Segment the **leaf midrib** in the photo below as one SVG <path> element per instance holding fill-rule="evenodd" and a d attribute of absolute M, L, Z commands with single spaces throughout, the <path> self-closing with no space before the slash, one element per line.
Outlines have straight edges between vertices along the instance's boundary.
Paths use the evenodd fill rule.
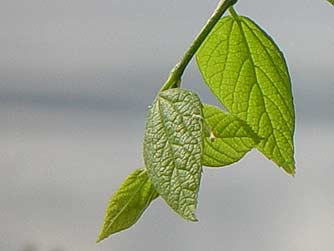
<path fill-rule="evenodd" d="M 285 82 L 282 76 L 278 70 L 279 66 L 277 65 L 268 51 L 268 48 L 263 44 L 261 40 L 255 33 L 251 27 L 245 22 L 242 23 L 246 26 L 256 39 L 264 50 L 270 60 L 273 65 L 275 65 L 275 70 L 278 75 L 280 79 L 283 83 Z M 285 99 L 282 95 L 278 88 L 274 83 L 275 82 L 271 80 L 266 72 L 262 69 L 254 64 L 254 66 L 258 68 L 265 74 L 268 79 L 272 84 L 272 85 L 280 96 L 285 106 L 287 111 L 288 111 L 290 116 L 293 117 L 292 113 L 291 115 L 291 110 L 287 104 Z M 271 38 L 269 37 L 264 33 L 269 40 Z M 289 79 L 289 75 L 285 76 Z M 280 55 L 281 60 L 282 60 L 282 56 Z M 246 18 L 247 20 L 251 22 L 250 20 Z M 279 50 L 277 47 L 276 49 L 279 51 Z"/>
<path fill-rule="evenodd" d="M 165 126 L 164 116 L 162 115 L 160 103 L 160 98 L 166 101 L 170 104 L 171 103 L 172 104 L 169 100 L 164 97 L 160 95 L 157 100 L 158 104 L 157 105 L 159 113 L 165 134 L 167 137 L 167 141 L 166 139 L 167 144 L 172 156 L 173 160 L 173 167 L 171 176 L 171 178 L 176 170 L 177 174 L 173 177 L 176 177 L 176 181 L 181 189 L 180 192 L 176 194 L 178 198 L 177 203 L 178 205 L 176 209 L 182 208 L 180 206 L 180 202 L 181 193 L 183 193 L 183 189 L 187 189 L 182 186 L 182 183 L 178 174 L 178 169 L 176 166 L 176 161 L 175 154 L 173 150 L 172 145 L 174 145 L 171 139 L 171 137 L 167 130 Z M 182 118 L 182 116 L 176 108 L 172 105 L 171 105 L 175 112 Z M 169 184 L 169 190 L 173 187 L 171 183 L 173 179 L 170 179 Z M 188 204 L 185 208 L 187 213 L 191 213 L 188 209 Z M 183 119 L 182 119 L 182 123 L 184 127 L 185 127 Z"/>
<path fill-rule="evenodd" d="M 128 206 L 134 198 L 136 195 L 142 188 L 145 184 L 148 179 L 148 177 L 146 177 L 133 193 L 130 198 L 122 208 L 116 216 L 112 218 L 110 225 L 109 223 L 107 229 L 109 230 L 112 226 L 112 225 L 124 211 Z M 139 174 L 136 179 L 145 172 L 147 171 L 143 170 Z"/>
<path fill-rule="evenodd" d="M 245 36 L 245 33 L 242 26 L 241 22 L 238 17 L 237 19 L 234 19 L 239 27 L 243 39 L 246 46 L 247 51 L 249 55 L 249 59 L 253 65 L 252 70 L 256 79 L 255 84 L 256 85 L 257 85 L 260 92 L 262 96 L 261 97 L 263 103 L 264 109 L 265 110 L 264 113 L 270 118 L 270 116 L 268 114 L 266 104 L 263 97 L 265 97 L 264 96 L 263 92 L 258 82 L 258 79 L 257 74 L 255 70 L 256 65 L 255 65 L 249 46 L 247 40 Z M 277 145 L 277 140 L 274 131 L 275 127 L 274 129 L 271 119 L 269 121 L 272 131 L 268 137 L 266 137 L 267 139 L 271 136 L 272 136 L 275 142 L 275 147 L 278 151 L 285 163 L 280 164 L 282 165 L 282 168 L 284 164 L 288 162 L 284 157 L 284 156 L 281 151 L 281 150 Z M 290 169 L 290 168 L 288 165 L 287 167 Z M 268 140 L 264 141 L 267 142 Z"/>

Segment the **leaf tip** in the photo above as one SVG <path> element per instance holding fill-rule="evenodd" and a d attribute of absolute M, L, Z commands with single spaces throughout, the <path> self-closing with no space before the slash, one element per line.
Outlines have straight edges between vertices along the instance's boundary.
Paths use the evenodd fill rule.
<path fill-rule="evenodd" d="M 100 234 L 99 234 L 95 242 L 95 243 L 99 243 L 106 237 L 104 237 Z"/>
<path fill-rule="evenodd" d="M 99 233 L 97 238 L 95 242 L 95 243 L 99 243 L 111 235 L 111 234 L 108 235 L 104 230 L 104 226 L 103 226 Z"/>
<path fill-rule="evenodd" d="M 294 178 L 296 173 L 296 169 L 294 163 L 289 163 L 285 165 L 283 165 L 281 166 L 284 171 L 290 176 Z"/>
<path fill-rule="evenodd" d="M 189 221 L 194 222 L 198 222 L 199 221 L 194 213 L 192 213 L 190 217 L 188 219 Z"/>
<path fill-rule="evenodd" d="M 294 168 L 292 172 L 293 173 L 288 174 L 293 178 L 295 178 L 296 172 Z"/>

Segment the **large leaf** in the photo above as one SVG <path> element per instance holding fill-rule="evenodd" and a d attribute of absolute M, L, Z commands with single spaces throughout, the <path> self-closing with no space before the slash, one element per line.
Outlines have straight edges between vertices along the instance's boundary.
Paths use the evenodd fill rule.
<path fill-rule="evenodd" d="M 112 234 L 128 228 L 137 222 L 137 221 L 144 211 L 149 205 L 158 195 L 148 178 L 147 173 L 145 169 L 137 169 L 130 174 L 124 181 L 118 189 L 111 198 L 108 204 L 106 211 L 103 225 L 97 241 L 98 242 L 106 238 Z"/>
<path fill-rule="evenodd" d="M 207 105 L 203 105 L 203 111 L 205 123 L 210 131 L 209 137 L 206 137 L 204 141 L 203 165 L 213 167 L 220 167 L 228 165 L 238 161 L 250 150 L 260 142 L 260 139 L 245 122 L 238 118 L 234 115 L 225 113 L 215 106 Z"/>
<path fill-rule="evenodd" d="M 201 103 L 197 95 L 184 89 L 175 88 L 159 93 L 153 104 L 149 107 L 148 112 L 144 141 L 144 148 L 143 155 L 148 174 L 154 186 L 158 192 L 171 208 L 175 210 L 179 215 L 188 220 L 195 221 L 196 219 L 194 213 L 197 203 L 197 196 L 199 188 L 202 168 L 201 162 L 203 143 L 203 120 Z"/>
<path fill-rule="evenodd" d="M 295 118 L 289 74 L 283 55 L 270 37 L 252 21 L 245 17 L 231 17 L 227 16 L 220 20 L 202 45 L 197 55 L 197 62 L 204 80 L 214 94 L 229 112 L 237 116 L 248 123 L 256 134 L 263 139 L 257 147 L 265 156 L 272 160 L 290 174 L 294 174 L 294 154 L 293 139 Z"/>

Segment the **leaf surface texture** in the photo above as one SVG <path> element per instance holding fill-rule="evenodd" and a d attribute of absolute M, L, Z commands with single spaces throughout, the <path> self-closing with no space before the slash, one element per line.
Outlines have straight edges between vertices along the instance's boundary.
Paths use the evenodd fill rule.
<path fill-rule="evenodd" d="M 256 147 L 267 157 L 272 160 L 290 174 L 295 174 L 293 138 L 295 123 L 294 107 L 292 97 L 290 79 L 285 60 L 282 53 L 273 41 L 263 30 L 247 17 L 233 17 L 227 16 L 220 20 L 204 42 L 197 54 L 197 61 L 200 71 L 205 82 L 213 93 L 230 113 L 245 121 L 262 140 Z"/>
<path fill-rule="evenodd" d="M 159 93 L 153 104 L 149 107 L 148 112 L 144 140 L 144 159 L 148 174 L 154 186 L 158 192 L 171 208 L 175 210 L 179 215 L 188 220 L 195 221 L 196 219 L 194 212 L 197 205 L 197 199 L 200 182 L 202 167 L 201 161 L 203 145 L 203 123 L 202 106 L 200 101 L 195 93 L 183 89 L 175 88 Z"/>

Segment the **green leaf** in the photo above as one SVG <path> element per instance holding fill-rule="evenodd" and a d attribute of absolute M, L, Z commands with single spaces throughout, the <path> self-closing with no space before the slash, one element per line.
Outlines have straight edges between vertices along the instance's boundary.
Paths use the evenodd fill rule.
<path fill-rule="evenodd" d="M 134 171 L 126 178 L 118 189 L 111 198 L 107 206 L 103 225 L 97 240 L 97 243 L 113 234 L 128 228 L 137 222 L 144 211 L 154 199 L 158 197 L 158 195 L 148 178 L 147 173 L 145 169 L 138 169 Z"/>
<path fill-rule="evenodd" d="M 260 139 L 244 121 L 231 114 L 226 114 L 217 107 L 209 105 L 204 105 L 203 110 L 204 120 L 210 131 L 209 137 L 206 137 L 204 141 L 203 165 L 213 167 L 220 167 L 228 165 L 238 161 L 250 150 L 260 142 Z"/>
<path fill-rule="evenodd" d="M 326 0 L 333 5 L 334 5 L 334 0 Z"/>
<path fill-rule="evenodd" d="M 202 166 L 201 162 L 203 143 L 203 120 L 201 102 L 195 93 L 183 89 L 173 88 L 159 93 L 153 104 L 149 106 L 144 139 L 144 149 L 143 154 L 149 177 L 157 191 L 167 204 L 181 216 L 187 220 L 196 221 L 194 213 L 197 205 L 197 199 L 200 182 Z"/>
<path fill-rule="evenodd" d="M 202 45 L 197 55 L 197 62 L 201 73 L 204 80 L 214 94 L 230 113 L 247 122 L 255 133 L 263 138 L 257 148 L 268 158 L 272 160 L 289 174 L 295 174 L 293 139 L 295 120 L 289 73 L 282 53 L 269 36 L 251 20 L 245 17 L 231 17 L 227 16 L 220 20 Z"/>

